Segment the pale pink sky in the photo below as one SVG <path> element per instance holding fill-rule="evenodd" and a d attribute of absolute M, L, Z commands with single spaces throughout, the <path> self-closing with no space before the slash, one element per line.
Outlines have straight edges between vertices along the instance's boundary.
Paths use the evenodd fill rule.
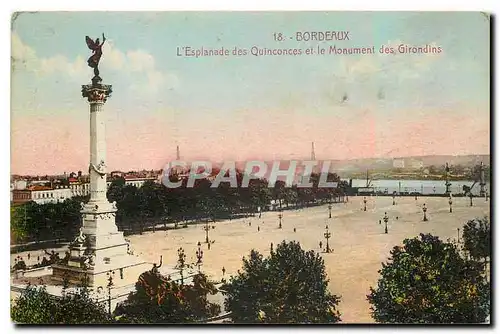
<path fill-rule="evenodd" d="M 267 112 L 267 117 L 263 120 L 252 117 L 250 111 L 235 112 L 231 118 L 207 117 L 191 125 L 189 119 L 163 117 L 157 116 L 128 121 L 112 111 L 108 111 L 107 130 L 107 146 L 108 168 L 121 170 L 162 168 L 166 162 L 175 158 L 176 145 L 180 146 L 182 158 L 191 160 L 207 158 L 212 160 L 281 159 L 299 159 L 309 157 L 311 141 L 315 141 L 316 159 L 343 159 L 441 154 L 489 154 L 489 121 L 481 118 L 466 117 L 462 115 L 474 115 L 475 109 L 465 111 L 430 109 L 424 113 L 420 110 L 408 110 L 397 117 L 386 118 L 373 112 L 346 108 L 344 117 L 324 116 L 311 117 L 277 110 Z M 12 125 L 12 173 L 43 174 L 58 173 L 81 170 L 86 171 L 89 159 L 89 123 L 87 117 L 74 117 L 71 113 L 67 115 L 55 115 L 16 117 Z"/>
<path fill-rule="evenodd" d="M 414 12 L 250 13 L 56 13 L 19 14 L 12 27 L 11 148 L 11 172 L 17 174 L 54 174 L 89 169 L 89 106 L 80 93 L 81 85 L 90 82 L 92 72 L 85 62 L 90 53 L 83 37 L 88 34 L 95 38 L 105 32 L 107 37 L 99 67 L 105 83 L 113 85 L 113 93 L 104 108 L 107 119 L 107 170 L 158 169 L 174 157 L 179 144 L 182 159 L 238 160 L 309 159 L 311 142 L 315 142 L 316 158 L 325 160 L 422 155 L 488 154 L 490 150 L 490 65 L 490 25 L 487 17 L 481 13 L 449 12 Z M 318 31 L 348 30 L 353 39 L 338 42 L 340 47 L 385 46 L 411 45 L 441 47 L 442 53 L 406 54 L 283 56 L 208 58 L 178 57 L 176 46 L 206 47 L 277 48 L 271 32 L 282 31 L 289 36 L 306 29 Z M 331 45 L 323 42 L 302 42 L 287 39 L 279 45 L 285 48 L 305 48 Z"/>

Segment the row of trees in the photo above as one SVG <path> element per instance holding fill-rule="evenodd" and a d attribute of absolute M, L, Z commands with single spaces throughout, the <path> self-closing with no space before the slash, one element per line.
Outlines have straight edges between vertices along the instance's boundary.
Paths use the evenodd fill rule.
<path fill-rule="evenodd" d="M 422 234 L 417 238 L 404 240 L 402 247 L 396 246 L 391 252 L 391 256 L 388 262 L 382 265 L 380 272 L 380 278 L 375 288 L 370 287 L 370 293 L 367 297 L 371 306 L 372 316 L 378 323 L 411 323 L 415 324 L 436 323 L 482 323 L 490 313 L 490 285 L 484 274 L 484 266 L 479 262 L 463 258 L 455 244 L 441 241 L 436 237 L 429 234 Z"/>
<path fill-rule="evenodd" d="M 64 293 L 62 297 L 57 297 L 49 294 L 44 286 L 28 286 L 16 300 L 11 304 L 11 317 L 14 322 L 22 324 L 102 324 L 115 322 L 113 318 L 106 310 L 105 306 L 97 302 L 90 297 L 89 290 L 82 288 L 76 293 Z"/>
<path fill-rule="evenodd" d="M 22 242 L 73 238 L 81 224 L 80 203 L 89 199 L 82 197 L 74 197 L 63 202 L 57 203 L 38 204 L 35 202 L 31 201 L 22 205 L 11 206 L 11 232 L 12 234 L 11 241 L 15 243 Z"/>
<path fill-rule="evenodd" d="M 367 299 L 371 306 L 373 319 L 380 323 L 483 323 L 490 313 L 490 284 L 484 269 L 484 262 L 475 260 L 490 257 L 490 249 L 483 246 L 489 243 L 489 222 L 484 219 L 466 223 L 468 228 L 463 231 L 465 257 L 456 243 L 443 241 L 429 234 L 421 234 L 417 237 L 404 240 L 402 245 L 393 247 L 388 260 L 382 266 L 376 287 L 371 287 Z M 227 311 L 231 312 L 231 321 L 237 323 L 336 323 L 342 319 L 338 308 L 341 297 L 330 292 L 323 259 L 317 252 L 303 250 L 298 242 L 282 242 L 266 257 L 254 250 L 243 261 L 242 269 L 219 288 L 226 297 L 224 304 Z M 113 317 L 107 317 L 101 306 L 95 304 L 85 295 L 78 297 L 67 297 L 61 306 L 55 306 L 44 290 L 27 289 L 12 308 L 12 317 L 15 322 L 40 323 L 87 323 L 104 322 L 149 323 L 185 323 L 205 320 L 220 313 L 220 306 L 208 301 L 207 296 L 218 292 L 215 286 L 202 274 L 195 275 L 192 285 L 179 284 L 162 276 L 154 269 L 143 274 L 136 285 L 136 291 L 130 294 L 127 300 L 118 306 Z M 50 312 L 56 315 L 53 320 L 49 317 Z"/>
<path fill-rule="evenodd" d="M 183 185 L 178 188 L 168 188 L 163 185 L 149 181 L 139 188 L 125 184 L 123 177 L 113 180 L 106 194 L 110 202 L 116 201 L 118 210 L 116 220 L 118 226 L 122 231 L 141 232 L 147 228 L 155 228 L 156 224 L 189 220 L 209 219 L 214 220 L 231 218 L 241 215 L 255 214 L 259 207 L 264 210 L 269 206 L 272 199 L 277 200 L 285 208 L 291 206 L 295 208 L 340 197 L 348 184 L 340 183 L 340 188 L 318 188 L 319 174 L 311 175 L 312 188 L 287 187 L 283 181 L 277 181 L 274 187 L 269 189 L 267 179 L 251 180 L 248 187 L 242 187 L 243 173 L 237 173 L 238 188 L 231 188 L 228 183 L 222 183 L 216 188 L 212 188 L 209 179 L 197 180 L 194 188 L 186 187 L 187 180 L 183 180 Z M 80 203 L 88 201 L 88 195 L 86 198 L 78 197 L 72 198 L 60 203 L 39 204 L 31 202 L 11 208 L 11 225 L 12 239 L 15 243 L 20 242 L 73 238 L 81 224 Z M 329 174 L 327 180 L 331 182 L 341 182 L 337 174 Z M 173 175 L 171 181 L 176 181 Z"/>
<path fill-rule="evenodd" d="M 152 221 L 156 222 L 167 217 L 176 221 L 190 219 L 200 219 L 205 218 L 214 220 L 222 218 L 229 218 L 243 214 L 255 214 L 260 206 L 263 211 L 269 206 L 272 199 L 279 201 L 281 207 L 303 207 L 315 202 L 337 198 L 344 193 L 347 183 L 341 183 L 339 177 L 335 174 L 329 174 L 327 180 L 331 182 L 339 182 L 340 188 L 318 188 L 319 174 L 311 175 L 312 188 L 287 187 L 284 181 L 277 181 L 272 189 L 268 187 L 268 181 L 264 179 L 250 180 L 248 187 L 242 187 L 243 173 L 237 173 L 237 188 L 231 188 L 229 183 L 220 183 L 218 187 L 212 188 L 212 182 L 207 179 L 196 180 L 193 188 L 186 187 L 187 179 L 182 180 L 182 186 L 178 188 L 168 188 L 161 184 L 146 182 L 140 189 L 126 184 L 124 179 L 117 179 L 112 182 L 108 191 L 108 200 L 117 202 L 118 211 L 117 223 L 124 225 Z M 170 177 L 173 182 L 178 182 L 175 175 Z"/>
<path fill-rule="evenodd" d="M 208 295 L 215 295 L 218 291 L 213 282 L 209 281 L 205 274 L 199 273 L 194 276 L 192 284 L 186 285 L 161 276 L 157 271 L 152 270 L 141 275 L 140 279 L 136 284 L 136 290 L 129 295 L 126 301 L 118 305 L 114 313 L 115 316 L 119 322 L 124 323 L 144 324 L 145 323 L 183 323 L 196 322 L 213 317 L 219 314 L 221 310 L 220 305 L 208 301 Z"/>

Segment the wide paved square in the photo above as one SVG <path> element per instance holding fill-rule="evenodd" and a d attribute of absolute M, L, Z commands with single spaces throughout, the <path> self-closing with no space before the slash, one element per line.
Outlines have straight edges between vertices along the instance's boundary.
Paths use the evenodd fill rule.
<path fill-rule="evenodd" d="M 358 323 L 373 322 L 366 297 L 370 286 L 375 286 L 379 276 L 378 271 L 394 246 L 402 243 L 404 239 L 416 236 L 422 232 L 439 236 L 443 240 L 457 238 L 457 227 L 462 231 L 462 226 L 467 220 L 490 215 L 490 201 L 483 198 L 474 198 L 471 208 L 469 198 L 453 198 L 453 213 L 449 212 L 448 197 L 408 197 L 396 198 L 396 205 L 392 205 L 392 197 L 367 197 L 367 212 L 363 211 L 363 197 L 350 197 L 348 203 L 334 204 L 332 208 L 332 219 L 328 218 L 328 205 L 296 210 L 287 210 L 283 212 L 282 229 L 278 229 L 279 221 L 277 212 L 265 212 L 259 220 L 258 216 L 214 223 L 216 229 L 210 229 L 210 239 L 215 241 L 209 251 L 205 242 L 204 225 L 193 225 L 175 230 L 149 232 L 142 235 L 129 236 L 135 253 L 140 255 L 146 261 L 157 262 L 162 254 L 164 263 L 175 264 L 177 260 L 177 248 L 184 247 L 189 263 L 196 263 L 197 242 L 201 242 L 204 253 L 202 270 L 217 281 L 222 277 L 222 267 L 226 269 L 225 277 L 227 278 L 241 268 L 243 256 L 247 256 L 252 248 L 267 255 L 272 242 L 275 246 L 283 240 L 298 240 L 304 249 L 319 251 L 319 242 L 326 243 L 323 235 L 327 224 L 332 234 L 329 246 L 335 250 L 331 254 L 323 253 L 328 276 L 330 291 L 342 297 L 339 308 L 342 316 L 342 321 L 348 323 Z M 389 216 L 388 234 L 384 234 L 384 223 L 379 224 L 385 213 Z M 429 221 L 423 222 L 422 206 L 424 203 L 428 209 L 427 214 Z"/>

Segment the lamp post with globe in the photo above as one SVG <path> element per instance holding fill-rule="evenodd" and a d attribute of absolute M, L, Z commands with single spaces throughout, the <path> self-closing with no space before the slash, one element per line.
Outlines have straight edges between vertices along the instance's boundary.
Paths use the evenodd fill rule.
<path fill-rule="evenodd" d="M 209 230 L 211 229 L 215 229 L 215 226 L 210 226 L 208 220 L 203 228 L 203 230 L 206 232 L 206 236 L 205 243 L 209 244 L 210 243 L 209 236 Z"/>
<path fill-rule="evenodd" d="M 324 236 L 326 240 L 326 253 L 330 253 L 329 240 L 331 237 L 331 233 L 329 231 L 328 224 L 326 227 L 326 232 L 325 230 Z"/>
<path fill-rule="evenodd" d="M 383 218 L 385 225 L 385 234 L 388 234 L 388 221 L 389 219 L 387 215 L 387 213 L 386 211 Z"/>
<path fill-rule="evenodd" d="M 196 252 L 197 263 L 196 263 L 198 267 L 198 270 L 201 274 L 201 267 L 203 256 L 203 250 L 201 250 L 201 246 L 200 248 L 199 246 Z"/>

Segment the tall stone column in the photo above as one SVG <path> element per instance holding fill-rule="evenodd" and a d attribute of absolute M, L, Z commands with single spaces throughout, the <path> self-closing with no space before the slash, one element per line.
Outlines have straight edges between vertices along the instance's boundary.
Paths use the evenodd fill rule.
<path fill-rule="evenodd" d="M 130 254 L 129 246 L 125 240 L 122 232 L 118 231 L 115 221 L 117 209 L 115 203 L 110 203 L 107 199 L 105 122 L 104 111 L 104 105 L 112 90 L 111 85 L 105 85 L 94 79 L 91 84 L 82 86 L 82 96 L 88 100 L 90 109 L 90 161 L 89 165 L 90 185 L 90 199 L 88 203 L 82 205 L 82 226 L 79 234 L 70 246 L 70 256 L 67 264 L 56 264 L 52 266 L 54 281 L 62 281 L 67 277 L 71 283 L 85 283 L 91 286 L 106 286 L 108 273 L 118 272 L 120 279 L 114 285 L 125 285 L 135 281 L 141 273 L 149 269 L 149 265 L 137 257 Z"/>
<path fill-rule="evenodd" d="M 90 105 L 90 162 L 89 166 L 90 184 L 90 202 L 95 203 L 107 203 L 106 192 L 107 188 L 106 175 L 106 147 L 105 134 L 104 105 L 107 99 L 110 95 L 112 91 L 112 85 L 92 84 L 82 86 L 82 93 L 83 97 L 87 98 Z"/>
<path fill-rule="evenodd" d="M 112 90 L 112 86 L 93 82 L 91 85 L 82 85 L 82 96 L 88 100 L 90 108 L 90 161 L 89 165 L 90 185 L 90 201 L 82 207 L 83 225 L 83 234 L 90 239 L 89 246 L 94 250 L 96 263 L 97 266 L 100 261 L 109 262 L 108 259 L 119 254 L 126 254 L 126 243 L 123 237 L 123 233 L 119 232 L 115 223 L 115 218 L 117 209 L 114 203 L 109 203 L 106 196 L 107 189 L 106 168 L 106 150 L 104 105 Z"/>

